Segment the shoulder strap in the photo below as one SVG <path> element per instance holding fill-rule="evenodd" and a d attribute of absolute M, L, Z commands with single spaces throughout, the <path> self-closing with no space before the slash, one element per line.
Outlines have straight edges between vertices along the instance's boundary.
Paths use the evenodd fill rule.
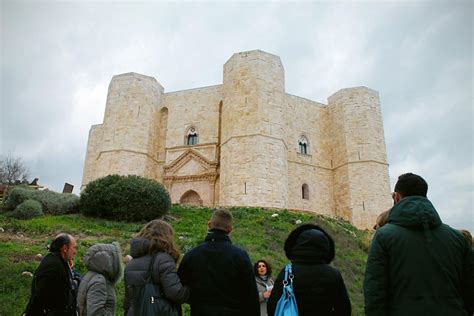
<path fill-rule="evenodd" d="M 148 269 L 147 282 L 150 282 L 152 278 L 152 275 L 154 263 L 156 258 L 158 254 L 158 252 L 152 255 L 151 256 L 151 261 L 149 266 Z"/>
<path fill-rule="evenodd" d="M 291 285 L 293 282 L 294 276 L 292 270 L 292 264 L 290 263 L 285 266 L 285 276 L 283 281 L 283 285 L 286 286 L 290 283 Z"/>

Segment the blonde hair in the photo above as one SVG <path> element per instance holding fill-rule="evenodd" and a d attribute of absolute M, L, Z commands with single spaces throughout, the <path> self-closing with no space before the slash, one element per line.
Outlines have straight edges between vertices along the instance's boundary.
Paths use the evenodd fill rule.
<path fill-rule="evenodd" d="M 174 231 L 170 224 L 162 220 L 152 220 L 143 227 L 136 237 L 144 238 L 150 240 L 150 244 L 149 253 L 153 253 L 159 251 L 165 252 L 170 254 L 177 262 L 180 256 L 180 253 L 176 244 L 173 238 Z"/>

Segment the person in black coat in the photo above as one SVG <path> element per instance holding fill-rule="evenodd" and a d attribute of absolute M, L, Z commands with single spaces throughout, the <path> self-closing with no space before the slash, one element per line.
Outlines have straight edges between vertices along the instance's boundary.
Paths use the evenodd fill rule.
<path fill-rule="evenodd" d="M 304 224 L 291 232 L 288 237 L 285 243 L 284 248 L 287 258 L 292 262 L 292 268 L 294 277 L 293 284 L 294 291 L 300 316 L 311 315 L 351 315 L 351 305 L 343 279 L 339 271 L 330 265 L 335 256 L 334 240 L 323 229 L 316 225 L 312 224 Z M 275 281 L 272 293 L 267 304 L 268 316 L 274 315 L 277 303 L 281 296 L 283 291 L 284 267 Z"/>
<path fill-rule="evenodd" d="M 26 316 L 37 316 L 41 315 L 56 316 L 76 316 L 76 288 L 73 282 L 73 276 L 69 263 L 76 254 L 77 250 L 76 240 L 71 235 L 63 233 L 59 235 L 52 241 L 49 251 L 51 252 L 44 257 L 36 271 L 32 282 L 31 295 L 25 313 Z"/>
<path fill-rule="evenodd" d="M 246 252 L 232 244 L 228 234 L 232 231 L 232 214 L 226 210 L 216 210 L 208 223 L 209 231 L 203 243 L 190 251 L 185 255 L 179 267 L 178 272 L 183 283 L 190 286 L 191 290 L 190 304 L 192 316 L 215 316 L 219 315 L 234 316 L 251 316 L 260 314 L 260 305 L 252 265 Z"/>

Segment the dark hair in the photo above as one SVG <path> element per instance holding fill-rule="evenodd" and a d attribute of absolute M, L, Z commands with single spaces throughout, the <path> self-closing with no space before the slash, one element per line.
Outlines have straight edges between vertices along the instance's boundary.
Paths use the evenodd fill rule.
<path fill-rule="evenodd" d="M 266 261 L 262 259 L 260 260 L 258 260 L 254 265 L 254 274 L 257 276 L 259 276 L 258 269 L 258 264 L 261 262 L 265 264 L 266 265 L 267 273 L 266 275 L 270 277 L 272 274 L 272 269 L 269 263 Z"/>
<path fill-rule="evenodd" d="M 399 176 L 394 190 L 402 196 L 400 197 L 417 196 L 427 197 L 428 185 L 426 181 L 421 177 L 415 174 L 411 173 L 406 173 Z"/>
<path fill-rule="evenodd" d="M 62 233 L 55 237 L 55 238 L 51 243 L 51 244 L 49 247 L 49 251 L 52 253 L 59 253 L 62 246 L 65 245 L 69 246 L 71 242 L 71 239 L 69 234 L 65 233 Z"/>

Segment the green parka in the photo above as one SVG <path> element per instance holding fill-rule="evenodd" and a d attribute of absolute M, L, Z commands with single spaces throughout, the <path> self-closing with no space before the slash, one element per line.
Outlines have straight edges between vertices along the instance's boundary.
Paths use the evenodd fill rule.
<path fill-rule="evenodd" d="M 380 228 L 376 233 L 372 242 L 367 263 L 364 283 L 365 305 L 366 315 L 401 315 L 406 316 L 417 315 L 448 315 L 452 316 L 461 315 L 471 315 L 473 311 L 474 297 L 474 260 L 472 252 L 463 236 L 456 230 L 442 223 L 438 214 L 429 200 L 420 196 L 411 196 L 403 199 L 391 209 L 388 224 Z"/>

